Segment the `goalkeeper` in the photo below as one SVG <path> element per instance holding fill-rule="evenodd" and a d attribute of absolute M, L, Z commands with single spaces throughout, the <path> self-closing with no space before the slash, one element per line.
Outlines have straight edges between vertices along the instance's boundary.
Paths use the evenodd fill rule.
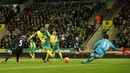
<path fill-rule="evenodd" d="M 106 34 L 105 36 L 104 34 L 104 38 L 98 41 L 94 44 L 94 52 L 92 53 L 91 54 L 89 58 L 81 62 L 83 64 L 85 64 L 91 62 L 96 58 L 97 58 L 101 59 L 104 55 L 106 51 L 107 51 L 111 48 L 113 48 L 113 49 L 118 51 L 122 51 L 125 49 L 123 48 L 119 48 L 115 47 L 108 39 L 110 37 Z"/>

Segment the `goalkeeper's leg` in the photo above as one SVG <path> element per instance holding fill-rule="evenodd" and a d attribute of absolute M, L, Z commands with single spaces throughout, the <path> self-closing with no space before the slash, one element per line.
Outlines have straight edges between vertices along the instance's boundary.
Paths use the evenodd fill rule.
<path fill-rule="evenodd" d="M 91 53 L 90 57 L 86 60 L 80 63 L 85 64 L 89 62 L 91 62 L 95 59 L 93 58 L 97 58 L 101 59 L 103 57 L 104 53 L 101 51 L 97 49 L 94 53 Z"/>
<path fill-rule="evenodd" d="M 91 62 L 95 59 L 94 58 L 95 53 L 92 53 L 88 59 L 81 62 L 83 64 L 87 64 L 85 63 Z"/>

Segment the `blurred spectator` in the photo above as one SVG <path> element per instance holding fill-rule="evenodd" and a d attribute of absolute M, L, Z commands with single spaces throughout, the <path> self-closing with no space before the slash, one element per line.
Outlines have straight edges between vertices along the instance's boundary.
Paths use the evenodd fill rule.
<path fill-rule="evenodd" d="M 16 6 L 17 12 L 18 13 L 20 13 L 20 6 L 18 5 Z"/>
<path fill-rule="evenodd" d="M 130 39 L 129 41 L 130 37 L 130 27 L 129 23 L 130 25 L 129 14 L 128 13 L 130 12 L 129 7 L 130 9 L 130 0 L 126 0 L 126 2 L 124 2 L 124 6 L 122 8 L 120 13 L 118 13 L 120 14 L 116 16 L 113 22 L 116 28 L 117 27 L 118 28 L 118 32 L 116 36 L 116 43 L 117 43 L 119 47 L 130 48 Z"/>
<path fill-rule="evenodd" d="M 113 23 L 115 26 L 116 28 L 118 26 L 119 22 L 119 15 L 118 15 L 114 18 Z"/>
<path fill-rule="evenodd" d="M 96 24 L 100 24 L 101 22 L 101 17 L 98 13 L 95 17 Z"/>

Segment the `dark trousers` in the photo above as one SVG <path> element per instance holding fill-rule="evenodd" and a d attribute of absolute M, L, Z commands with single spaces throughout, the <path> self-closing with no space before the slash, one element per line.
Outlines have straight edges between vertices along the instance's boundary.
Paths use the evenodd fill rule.
<path fill-rule="evenodd" d="M 19 62 L 19 58 L 21 53 L 23 52 L 21 51 L 22 52 L 12 51 L 12 53 L 9 53 L 6 58 L 5 61 L 6 63 L 10 57 L 11 59 L 11 57 L 14 53 L 16 56 L 16 62 Z"/>

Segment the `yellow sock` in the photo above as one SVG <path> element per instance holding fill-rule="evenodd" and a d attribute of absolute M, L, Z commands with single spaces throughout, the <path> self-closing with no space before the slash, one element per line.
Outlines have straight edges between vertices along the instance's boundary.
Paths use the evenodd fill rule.
<path fill-rule="evenodd" d="M 35 54 L 33 55 L 34 57 L 35 59 Z"/>
<path fill-rule="evenodd" d="M 30 53 L 29 53 L 32 58 L 33 58 L 33 55 Z"/>
<path fill-rule="evenodd" d="M 32 57 L 33 55 L 33 59 L 35 59 L 35 54 L 33 53 Z"/>
<path fill-rule="evenodd" d="M 55 51 L 53 54 L 54 58 L 55 56 Z"/>
<path fill-rule="evenodd" d="M 64 59 L 62 57 L 62 53 L 60 51 L 58 52 L 61 59 Z"/>
<path fill-rule="evenodd" d="M 51 51 L 49 50 L 47 50 L 48 55 L 52 57 L 54 57 Z"/>

